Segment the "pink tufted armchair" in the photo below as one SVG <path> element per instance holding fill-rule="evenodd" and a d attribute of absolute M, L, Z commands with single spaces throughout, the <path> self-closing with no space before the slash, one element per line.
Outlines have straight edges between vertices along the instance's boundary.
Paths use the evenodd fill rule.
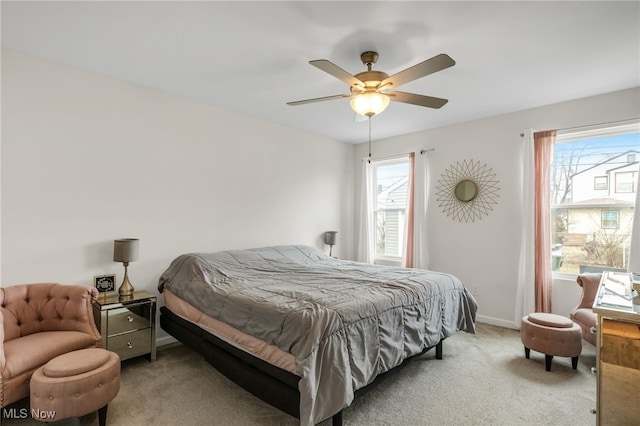
<path fill-rule="evenodd" d="M 4 407 L 29 395 L 29 382 L 33 372 L 56 356 L 79 349 L 101 347 L 101 337 L 94 323 L 92 308 L 92 302 L 97 299 L 98 293 L 95 288 L 86 286 L 44 283 L 19 285 L 0 289 L 0 407 Z"/>
<path fill-rule="evenodd" d="M 577 276 L 577 283 L 582 289 L 582 295 L 579 303 L 570 314 L 570 318 L 581 327 L 583 339 L 596 346 L 596 334 L 590 330 L 597 327 L 597 314 L 593 312 L 592 308 L 602 275 L 601 273 L 585 273 Z"/>

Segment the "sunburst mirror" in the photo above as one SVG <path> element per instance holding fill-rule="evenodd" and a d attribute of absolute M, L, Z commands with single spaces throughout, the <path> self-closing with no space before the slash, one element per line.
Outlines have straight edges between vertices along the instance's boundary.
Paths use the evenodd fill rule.
<path fill-rule="evenodd" d="M 460 222 L 474 222 L 489 214 L 499 197 L 499 182 L 496 178 L 496 173 L 487 164 L 472 160 L 464 160 L 451 165 L 441 175 L 437 181 L 436 190 L 437 188 L 436 198 L 443 212 L 449 217 Z"/>

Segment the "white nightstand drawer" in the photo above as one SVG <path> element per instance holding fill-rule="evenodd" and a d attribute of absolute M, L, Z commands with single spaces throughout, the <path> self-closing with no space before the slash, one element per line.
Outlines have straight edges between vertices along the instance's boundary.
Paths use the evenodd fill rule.
<path fill-rule="evenodd" d="M 113 309 L 108 312 L 108 329 L 109 337 L 127 332 L 151 327 L 151 304 L 141 304 L 134 307 L 130 307 Z"/>
<path fill-rule="evenodd" d="M 151 351 L 152 344 L 151 339 L 151 328 L 141 330 L 108 338 L 107 349 L 109 350 L 118 353 L 121 359 L 124 360 L 148 353 Z"/>

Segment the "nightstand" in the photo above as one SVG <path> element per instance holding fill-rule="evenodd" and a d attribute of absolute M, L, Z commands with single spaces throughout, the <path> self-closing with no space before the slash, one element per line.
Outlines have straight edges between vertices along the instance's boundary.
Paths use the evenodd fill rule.
<path fill-rule="evenodd" d="M 156 361 L 155 326 L 156 308 L 157 300 L 155 296 L 145 291 L 135 291 L 133 296 L 125 299 L 120 299 L 118 294 L 112 295 L 100 294 L 98 299 L 93 305 L 94 319 L 103 341 L 103 347 L 118 354 L 121 361 L 143 355 L 151 362 Z"/>

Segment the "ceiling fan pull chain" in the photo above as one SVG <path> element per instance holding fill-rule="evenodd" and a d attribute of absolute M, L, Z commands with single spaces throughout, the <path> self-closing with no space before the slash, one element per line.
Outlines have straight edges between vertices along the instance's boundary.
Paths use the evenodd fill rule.
<path fill-rule="evenodd" d="M 370 165 L 371 161 L 371 123 L 372 115 L 369 115 L 368 118 L 368 126 L 369 130 L 368 143 L 368 162 Z"/>

